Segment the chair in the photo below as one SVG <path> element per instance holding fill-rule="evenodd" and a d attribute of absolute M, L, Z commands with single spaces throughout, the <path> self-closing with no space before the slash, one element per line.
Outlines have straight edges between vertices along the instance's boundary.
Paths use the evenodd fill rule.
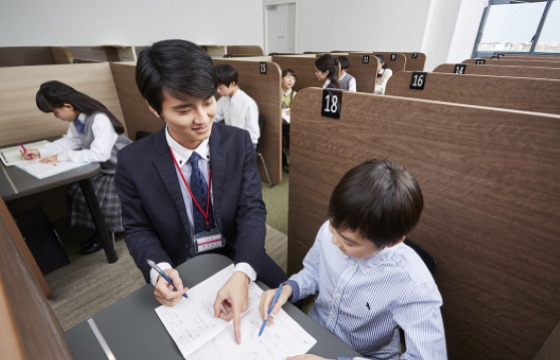
<path fill-rule="evenodd" d="M 416 252 L 421 258 L 424 262 L 427 267 L 433 275 L 437 266 L 437 261 L 424 249 L 419 245 L 408 238 L 405 238 L 404 243 L 416 251 Z"/>
<path fill-rule="evenodd" d="M 257 157 L 261 160 L 263 168 L 265 172 L 268 182 L 269 185 L 272 189 L 273 185 L 266 165 L 265 159 L 260 151 L 262 136 L 264 124 L 264 117 L 261 115 L 259 115 L 259 119 L 258 119 L 261 136 L 260 137 L 256 147 L 256 153 Z"/>
<path fill-rule="evenodd" d="M 148 136 L 152 134 L 152 132 L 143 130 L 137 130 L 135 136 L 135 140 L 139 140 L 140 139 Z"/>

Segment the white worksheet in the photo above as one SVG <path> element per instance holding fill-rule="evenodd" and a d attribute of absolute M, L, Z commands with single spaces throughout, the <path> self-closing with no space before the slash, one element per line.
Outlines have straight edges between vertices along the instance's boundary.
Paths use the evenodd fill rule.
<path fill-rule="evenodd" d="M 242 344 L 236 344 L 233 332 L 233 323 L 219 318 L 214 318 L 213 311 L 213 305 L 217 292 L 230 277 L 233 272 L 233 264 L 216 274 L 188 291 L 189 298 L 180 300 L 178 304 L 172 307 L 162 305 L 155 309 L 166 329 L 174 340 L 185 359 L 196 360 L 221 358 L 250 360 L 255 359 L 285 359 L 287 356 L 305 354 L 317 341 L 282 309 L 275 317 L 273 325 L 268 326 L 259 338 L 258 333 L 262 323 L 258 307 L 263 291 L 252 281 L 249 288 L 249 307 L 242 315 L 241 324 Z"/>

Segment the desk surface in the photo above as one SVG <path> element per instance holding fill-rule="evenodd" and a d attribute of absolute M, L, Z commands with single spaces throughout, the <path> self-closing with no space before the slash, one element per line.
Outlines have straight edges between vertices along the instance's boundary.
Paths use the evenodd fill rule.
<path fill-rule="evenodd" d="M 106 341 L 109 348 L 117 359 L 183 359 L 181 354 L 154 310 L 159 304 L 154 297 L 152 285 L 148 284 L 125 298 L 93 316 L 95 324 Z M 321 356 L 333 358 L 339 356 L 361 356 L 335 336 L 323 328 L 293 305 L 288 303 L 283 308 L 291 316 L 307 331 L 316 338 L 317 344 L 308 352 Z M 176 268 L 180 272 L 185 286 L 192 287 L 199 283 L 223 268 L 231 264 L 231 260 L 221 255 L 211 254 L 197 256 Z M 84 321 L 65 333 L 67 339 L 77 359 L 105 359 L 107 356 L 95 336 L 88 322 Z"/>
<path fill-rule="evenodd" d="M 0 195 L 7 201 L 44 191 L 62 185 L 92 177 L 101 171 L 98 163 L 92 163 L 55 175 L 41 179 L 35 177 L 15 166 L 5 166 L 2 162 L 0 177 Z"/>

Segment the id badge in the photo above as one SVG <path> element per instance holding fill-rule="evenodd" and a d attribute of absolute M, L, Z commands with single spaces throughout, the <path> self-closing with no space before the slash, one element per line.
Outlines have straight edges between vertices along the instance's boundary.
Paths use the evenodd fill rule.
<path fill-rule="evenodd" d="M 223 239 L 221 233 L 216 229 L 212 229 L 209 231 L 205 231 L 197 233 L 194 237 L 194 241 L 196 248 L 197 253 L 201 253 L 206 251 L 215 249 L 223 247 L 224 245 Z"/>

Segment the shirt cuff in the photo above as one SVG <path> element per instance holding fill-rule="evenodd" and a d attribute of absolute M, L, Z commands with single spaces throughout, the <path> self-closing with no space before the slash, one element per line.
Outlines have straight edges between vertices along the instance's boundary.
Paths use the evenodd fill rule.
<path fill-rule="evenodd" d="M 57 155 L 57 160 L 60 161 L 70 161 L 69 152 L 67 151 L 63 152 L 62 152 Z"/>
<path fill-rule="evenodd" d="M 155 286 L 160 275 L 156 270 L 152 268 L 150 271 L 150 280 L 151 284 Z M 162 263 L 158 263 L 157 266 L 163 271 L 168 269 L 172 269 L 172 267 L 169 263 L 163 262 Z"/>
<path fill-rule="evenodd" d="M 251 281 L 255 281 L 257 276 L 256 272 L 252 267 L 252 266 L 247 263 L 242 262 L 235 265 L 234 270 L 234 271 L 238 271 L 242 272 L 248 276 Z"/>
<path fill-rule="evenodd" d="M 288 279 L 288 280 L 283 283 L 286 285 L 290 285 L 292 289 L 292 294 L 290 299 L 288 300 L 293 303 L 294 303 L 300 300 L 300 291 L 298 283 L 293 280 Z"/>

